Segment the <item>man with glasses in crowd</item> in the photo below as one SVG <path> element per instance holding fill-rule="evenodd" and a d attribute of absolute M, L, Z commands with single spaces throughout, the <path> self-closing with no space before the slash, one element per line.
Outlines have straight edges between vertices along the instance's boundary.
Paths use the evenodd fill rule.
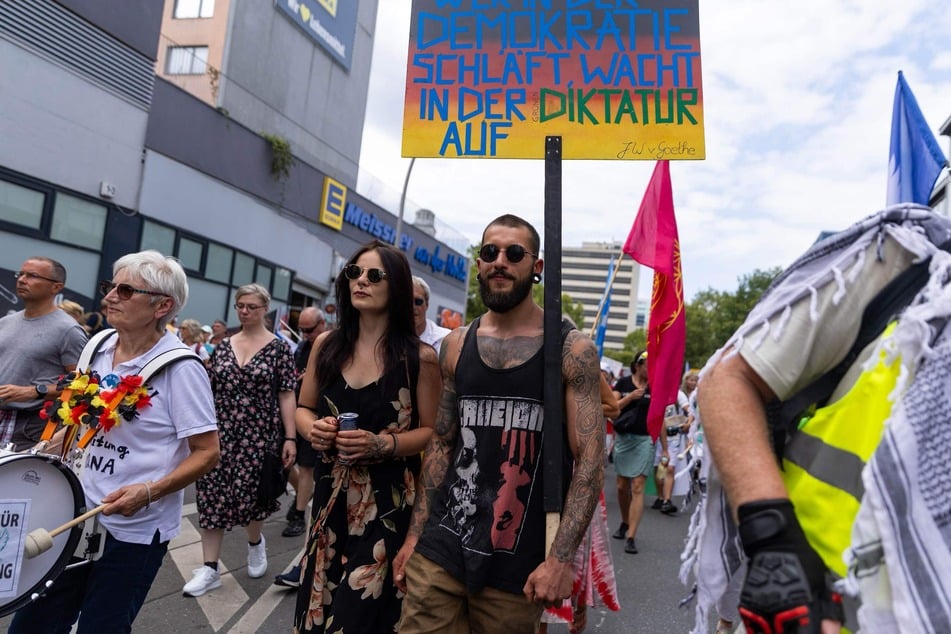
<path fill-rule="evenodd" d="M 24 262 L 16 274 L 16 294 L 23 301 L 24 309 L 0 319 L 0 434 L 0 448 L 12 442 L 15 452 L 32 448 L 39 441 L 45 423 L 38 415 L 45 401 L 56 398 L 58 377 L 74 369 L 87 338 L 84 329 L 72 318 L 56 306 L 55 299 L 65 286 L 66 271 L 62 264 L 46 257 L 31 257 Z"/>
<path fill-rule="evenodd" d="M 487 225 L 477 263 L 480 294 L 488 311 L 466 328 L 455 329 L 445 338 L 439 354 L 444 386 L 433 436 L 426 448 L 411 525 L 405 542 L 393 563 L 395 582 L 406 592 L 400 629 L 401 633 L 485 631 L 536 632 L 543 608 L 558 605 L 572 593 L 574 555 L 591 519 L 603 485 L 604 423 L 601 407 L 599 359 L 592 341 L 576 330 L 561 332 L 565 420 L 563 429 L 544 429 L 545 433 L 565 434 L 566 456 L 574 459 L 573 467 L 566 465 L 567 490 L 560 525 L 549 553 L 545 549 L 545 517 L 542 493 L 543 379 L 543 309 L 532 300 L 532 285 L 540 282 L 543 263 L 538 256 L 540 241 L 537 231 L 521 218 L 505 214 Z"/>
<path fill-rule="evenodd" d="M 423 342 L 433 346 L 438 352 L 442 341 L 451 331 L 438 325 L 426 317 L 428 310 L 431 291 L 427 282 L 419 276 L 413 276 L 413 287 L 414 299 L 413 308 L 415 329 L 417 334 Z"/>

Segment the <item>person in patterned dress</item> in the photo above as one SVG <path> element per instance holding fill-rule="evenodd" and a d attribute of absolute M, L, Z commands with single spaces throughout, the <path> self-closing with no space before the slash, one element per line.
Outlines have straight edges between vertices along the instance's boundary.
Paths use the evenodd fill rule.
<path fill-rule="evenodd" d="M 316 465 L 311 529 L 301 567 L 302 571 L 294 620 L 294 632 L 393 632 L 401 615 L 402 597 L 394 583 L 391 564 L 406 536 L 415 498 L 421 452 L 432 434 L 441 382 L 436 352 L 417 338 L 413 317 L 413 288 L 409 264 L 402 252 L 380 241 L 373 241 L 361 247 L 349 260 L 335 282 L 339 311 L 339 328 L 323 334 L 315 341 L 302 382 L 296 418 L 298 431 L 321 453 Z M 357 430 L 339 430 L 336 416 L 344 412 L 359 414 Z"/>
<path fill-rule="evenodd" d="M 245 526 L 248 538 L 248 575 L 252 578 L 263 577 L 267 568 L 265 542 L 261 530 L 263 521 L 280 507 L 276 500 L 262 505 L 257 496 L 265 453 L 280 455 L 286 469 L 293 465 L 296 457 L 296 431 L 294 424 L 296 373 L 292 353 L 288 344 L 266 329 L 264 321 L 271 295 L 259 284 L 249 284 L 238 288 L 234 305 L 241 325 L 241 331 L 222 341 L 212 353 L 209 370 L 220 434 L 221 456 L 219 464 L 196 482 L 200 530 L 204 565 L 193 571 L 193 578 L 183 587 L 183 595 L 196 597 L 221 586 L 218 564 L 224 532 L 236 526 Z"/>

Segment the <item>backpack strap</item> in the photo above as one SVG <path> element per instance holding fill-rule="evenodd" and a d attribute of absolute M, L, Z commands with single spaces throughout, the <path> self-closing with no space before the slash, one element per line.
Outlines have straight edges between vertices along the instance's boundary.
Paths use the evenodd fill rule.
<path fill-rule="evenodd" d="M 911 265 L 880 290 L 865 308 L 856 338 L 844 358 L 835 366 L 785 401 L 776 401 L 766 408 L 777 456 L 782 456 L 786 438 L 797 431 L 802 416 L 813 406 L 817 408 L 825 406 L 837 386 L 863 350 L 880 336 L 890 322 L 909 305 L 928 281 L 931 257 Z"/>
<path fill-rule="evenodd" d="M 105 342 L 105 341 L 116 333 L 116 329 L 109 328 L 100 331 L 91 337 L 89 339 L 82 350 L 76 365 L 77 371 L 84 372 L 88 369 L 91 363 L 92 359 Z"/>
<path fill-rule="evenodd" d="M 182 360 L 191 359 L 201 364 L 201 358 L 191 350 L 186 348 L 176 348 L 161 353 L 149 360 L 141 369 L 137 374 L 142 377 L 144 384 L 147 384 L 151 378 L 166 368 Z"/>

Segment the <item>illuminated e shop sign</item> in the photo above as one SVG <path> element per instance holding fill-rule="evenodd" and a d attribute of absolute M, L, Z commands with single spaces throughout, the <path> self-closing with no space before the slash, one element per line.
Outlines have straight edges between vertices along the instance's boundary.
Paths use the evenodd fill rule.
<path fill-rule="evenodd" d="M 396 243 L 396 229 L 384 219 L 354 203 L 347 201 L 347 187 L 330 177 L 325 177 L 322 192 L 319 219 L 321 223 L 334 229 L 340 231 L 344 222 L 375 238 L 392 245 Z M 430 268 L 434 273 L 441 273 L 456 280 L 466 281 L 467 258 L 451 253 L 441 253 L 442 245 L 437 243 L 430 249 L 423 245 L 415 245 L 412 237 L 404 233 L 400 238 L 399 248 L 415 261 Z"/>

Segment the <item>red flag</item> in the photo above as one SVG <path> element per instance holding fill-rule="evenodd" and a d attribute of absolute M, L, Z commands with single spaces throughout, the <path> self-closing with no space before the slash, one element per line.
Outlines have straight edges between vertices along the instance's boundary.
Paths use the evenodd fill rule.
<path fill-rule="evenodd" d="M 648 414 L 648 429 L 655 441 L 662 430 L 665 410 L 669 404 L 676 403 L 681 379 L 686 333 L 680 248 L 675 217 L 668 161 L 658 161 L 628 237 L 622 250 L 641 264 L 654 269 L 654 274 L 647 341 L 648 380 L 651 392 L 651 402 Z"/>

